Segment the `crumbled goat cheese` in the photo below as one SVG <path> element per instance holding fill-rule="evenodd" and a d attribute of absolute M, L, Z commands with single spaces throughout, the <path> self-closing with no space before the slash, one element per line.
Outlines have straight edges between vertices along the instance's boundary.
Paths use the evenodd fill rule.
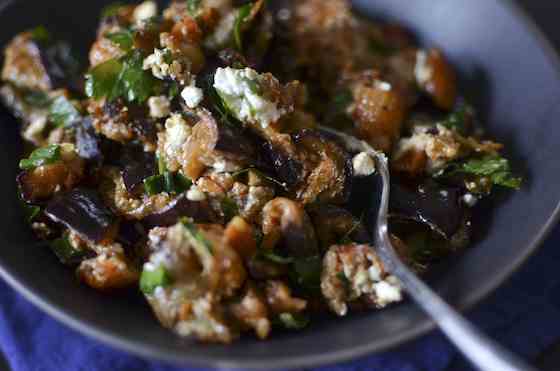
<path fill-rule="evenodd" d="M 184 100 L 187 106 L 192 109 L 196 108 L 202 101 L 204 97 L 203 90 L 195 86 L 194 79 L 189 86 L 185 87 L 181 93 L 181 96 Z"/>
<path fill-rule="evenodd" d="M 170 63 L 166 62 L 167 57 L 172 52 L 168 49 L 159 49 L 155 48 L 153 53 L 144 59 L 143 64 L 143 70 L 151 70 L 154 77 L 163 80 L 169 77 L 175 80 L 179 80 L 183 84 L 185 81 L 187 75 L 188 77 L 188 69 L 184 72 L 183 65 L 177 60 L 170 61 Z"/>
<path fill-rule="evenodd" d="M 239 166 L 231 162 L 224 159 L 218 159 L 212 166 L 216 172 L 221 173 L 227 172 L 231 172 L 239 170 Z"/>
<path fill-rule="evenodd" d="M 353 164 L 354 174 L 357 176 L 369 176 L 375 173 L 376 168 L 375 163 L 371 156 L 365 152 L 361 152 L 353 158 Z"/>
<path fill-rule="evenodd" d="M 415 75 L 418 84 L 422 86 L 426 84 L 431 80 L 433 75 L 433 71 L 431 67 L 428 63 L 428 55 L 426 51 L 421 50 L 418 51 L 416 56 Z"/>
<path fill-rule="evenodd" d="M 460 152 L 461 144 L 456 138 L 454 132 L 442 125 L 436 124 L 437 134 L 433 134 L 429 132 L 427 127 L 420 126 L 415 128 L 411 137 L 401 139 L 397 145 L 393 157 L 394 160 L 398 160 L 409 151 L 413 150 L 416 151 L 425 152 L 428 158 L 426 170 L 432 174 L 438 171 L 451 161 L 455 160 L 459 156 Z"/>
<path fill-rule="evenodd" d="M 282 115 L 286 113 L 285 110 L 279 108 L 277 103 L 268 100 L 259 95 L 255 88 L 259 83 L 260 75 L 255 71 L 249 68 L 241 69 L 235 69 L 229 68 L 218 68 L 214 77 L 214 87 L 218 92 L 228 107 L 236 116 L 241 121 L 254 123 L 258 123 L 264 128 L 268 127 L 270 124 L 279 120 Z"/>
<path fill-rule="evenodd" d="M 156 16 L 158 11 L 157 5 L 155 1 L 145 1 L 136 7 L 133 13 L 133 18 L 136 24 L 140 24 L 144 21 L 151 18 Z"/>
<path fill-rule="evenodd" d="M 374 84 L 374 87 L 379 90 L 386 92 L 388 92 L 392 90 L 392 85 L 389 83 L 384 81 L 376 80 Z"/>
<path fill-rule="evenodd" d="M 391 303 L 397 302 L 402 300 L 402 294 L 401 289 L 397 282 L 391 280 L 391 276 L 385 280 L 377 283 L 374 286 L 377 299 L 378 305 L 383 306 L 387 305 Z"/>
<path fill-rule="evenodd" d="M 156 118 L 163 118 L 169 116 L 170 112 L 170 103 L 169 99 L 165 96 L 156 96 L 148 98 L 148 104 L 151 117 Z"/>
<path fill-rule="evenodd" d="M 165 155 L 169 158 L 175 158 L 182 150 L 183 146 L 191 135 L 192 129 L 183 118 L 181 114 L 175 113 L 165 121 L 165 142 L 163 148 Z"/>
<path fill-rule="evenodd" d="M 169 74 L 169 64 L 165 63 L 165 59 L 166 51 L 159 49 L 154 49 L 153 53 L 144 59 L 143 64 L 143 70 L 150 70 L 151 68 L 152 73 L 156 78 L 161 79 L 165 79 Z"/>
<path fill-rule="evenodd" d="M 186 196 L 188 200 L 195 202 L 198 202 L 206 200 L 206 195 L 195 186 L 192 186 L 188 191 Z"/>
<path fill-rule="evenodd" d="M 464 195 L 462 199 L 465 205 L 466 205 L 469 207 L 474 207 L 478 202 L 478 198 L 472 194 L 470 193 L 468 193 Z"/>

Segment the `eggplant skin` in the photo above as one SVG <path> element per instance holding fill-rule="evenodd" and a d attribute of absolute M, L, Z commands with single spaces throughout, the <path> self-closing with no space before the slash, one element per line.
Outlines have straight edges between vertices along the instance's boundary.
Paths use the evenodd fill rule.
<path fill-rule="evenodd" d="M 371 242 L 371 238 L 369 233 L 362 222 L 356 218 L 347 210 L 338 206 L 332 205 L 325 205 L 319 204 L 309 208 L 308 213 L 315 228 L 316 234 L 320 242 L 323 249 L 327 249 L 331 246 L 339 243 L 344 239 L 349 239 L 354 242 L 366 244 Z"/>
<path fill-rule="evenodd" d="M 143 181 L 147 178 L 156 174 L 156 162 L 154 154 L 149 152 L 145 152 L 142 148 L 134 146 L 124 146 L 123 150 L 118 161 L 122 171 L 122 175 L 125 186 L 128 192 L 133 193 L 137 187 L 142 185 Z"/>
<path fill-rule="evenodd" d="M 162 210 L 153 214 L 146 216 L 142 221 L 145 228 L 150 229 L 156 227 L 165 227 L 175 225 L 181 217 L 190 217 L 197 223 L 216 223 L 221 222 L 220 218 L 213 210 L 207 201 L 189 201 L 184 193 L 173 201 L 166 207 Z"/>
<path fill-rule="evenodd" d="M 101 149 L 100 138 L 95 132 L 95 130 L 93 126 L 91 117 L 84 117 L 76 128 L 76 146 L 79 156 L 85 160 L 100 164 L 103 160 L 103 154 Z"/>
<path fill-rule="evenodd" d="M 97 191 L 85 188 L 76 188 L 68 192 L 55 196 L 48 204 L 44 211 L 46 215 L 54 221 L 64 225 L 88 240 L 96 243 L 100 243 L 106 241 L 111 238 L 117 224 L 116 217 L 103 202 Z"/>
<path fill-rule="evenodd" d="M 288 188 L 292 188 L 302 181 L 303 174 L 303 166 L 297 159 L 291 156 L 279 147 L 269 142 L 266 142 L 262 144 L 263 156 L 268 164 L 270 164 L 270 168 L 273 169 L 277 179 L 283 183 L 285 183 Z"/>
<path fill-rule="evenodd" d="M 430 180 L 421 183 L 414 185 L 409 185 L 393 183 L 391 187 L 390 214 L 391 218 L 412 221 L 426 225 L 431 229 L 437 232 L 447 239 L 452 239 L 462 228 L 466 224 L 468 225 L 469 214 L 461 201 L 463 191 L 457 187 L 447 187 Z"/>
<path fill-rule="evenodd" d="M 352 158 L 345 149 L 320 131 L 305 129 L 293 135 L 293 139 L 303 166 L 303 171 L 306 179 L 295 188 L 295 197 L 305 204 L 311 204 L 315 202 L 325 203 L 342 204 L 348 201 L 351 193 L 353 173 Z"/>

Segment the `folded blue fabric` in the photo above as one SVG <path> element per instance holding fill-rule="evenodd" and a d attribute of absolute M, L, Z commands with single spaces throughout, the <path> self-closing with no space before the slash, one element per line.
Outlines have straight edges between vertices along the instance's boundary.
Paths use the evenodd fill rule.
<path fill-rule="evenodd" d="M 177 367 L 139 359 L 108 347 L 74 332 L 50 318 L 27 302 L 4 283 L 0 281 L 0 347 L 14 371 L 62 371 L 66 370 L 103 371 L 176 371 Z M 560 265 L 560 227 L 558 227 L 535 257 L 503 287 L 469 315 L 470 319 L 507 347 L 528 358 L 534 357 L 552 344 L 560 340 L 560 277 L 557 273 Z M 343 364 L 324 367 L 317 369 L 323 371 L 354 371 L 365 370 L 388 371 L 444 371 L 458 358 L 456 351 L 438 331 L 392 351 Z M 469 365 L 454 363 L 454 369 L 470 370 Z"/>

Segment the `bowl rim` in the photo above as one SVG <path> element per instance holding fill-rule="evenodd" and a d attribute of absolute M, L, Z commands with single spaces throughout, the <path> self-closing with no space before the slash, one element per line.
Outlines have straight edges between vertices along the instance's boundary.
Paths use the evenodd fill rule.
<path fill-rule="evenodd" d="M 237 369 L 282 369 L 300 367 L 310 367 L 347 361 L 368 355 L 379 353 L 411 341 L 436 329 L 435 323 L 426 316 L 423 322 L 386 340 L 379 341 L 374 344 L 367 344 L 324 354 L 282 358 L 271 361 L 245 359 L 237 361 L 213 361 L 204 356 L 188 354 L 180 355 L 175 352 L 152 347 L 139 340 L 126 339 L 108 330 L 104 330 L 74 317 L 71 313 L 45 298 L 41 294 L 30 289 L 4 266 L 0 263 L 0 277 L 27 300 L 60 323 L 91 339 L 99 341 L 116 349 L 138 356 L 181 365 Z M 560 199 L 552 214 L 517 259 L 481 285 L 478 290 L 465 297 L 463 304 L 458 309 L 465 313 L 495 291 L 525 263 L 537 250 L 560 220 Z M 560 57 L 553 45 L 531 16 L 513 0 L 500 0 L 501 5 L 524 25 L 527 31 L 533 36 L 560 80 Z M 17 1 L 13 0 L 2 0 L 0 4 L 0 14 Z"/>

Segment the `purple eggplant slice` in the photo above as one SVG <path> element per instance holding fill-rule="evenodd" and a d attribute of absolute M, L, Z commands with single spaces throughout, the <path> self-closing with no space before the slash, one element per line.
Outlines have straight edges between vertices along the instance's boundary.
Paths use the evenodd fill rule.
<path fill-rule="evenodd" d="M 145 217 L 142 221 L 144 226 L 148 229 L 160 226 L 161 227 L 175 225 L 181 217 L 186 217 L 192 218 L 196 223 L 213 223 L 220 222 L 220 218 L 213 210 L 207 201 L 189 201 L 184 194 L 171 202 L 167 207 L 160 211 Z"/>
<path fill-rule="evenodd" d="M 60 223 L 73 230 L 88 240 L 97 243 L 107 240 L 115 230 L 116 222 L 116 218 L 103 202 L 101 198 L 97 192 L 93 190 L 84 188 L 77 188 L 59 195 L 52 199 L 47 205 L 44 212 L 49 217 L 55 222 Z"/>
<path fill-rule="evenodd" d="M 306 129 L 294 135 L 293 139 L 303 166 L 303 170 L 305 174 L 305 180 L 295 188 L 295 195 L 298 200 L 306 204 L 310 204 L 315 202 L 326 203 L 342 204 L 348 201 L 351 192 L 353 173 L 352 161 L 350 156 L 345 149 L 336 142 L 324 135 L 319 131 Z"/>
<path fill-rule="evenodd" d="M 289 256 L 304 257 L 314 256 L 318 254 L 317 240 L 314 228 L 308 214 L 300 204 L 292 200 L 285 198 L 275 198 L 267 203 L 263 209 L 263 232 L 265 236 L 265 241 L 270 241 L 275 242 L 274 246 L 265 246 L 274 248 L 285 253 Z"/>
<path fill-rule="evenodd" d="M 94 163 L 101 163 L 103 160 L 103 154 L 101 148 L 100 137 L 97 135 L 93 126 L 91 117 L 84 117 L 76 128 L 76 146 L 79 156 L 84 159 Z"/>
<path fill-rule="evenodd" d="M 361 220 L 357 219 L 347 210 L 334 205 L 318 205 L 309 208 L 308 212 L 315 228 L 316 233 L 323 249 L 327 249 L 334 244 L 346 243 L 350 241 L 353 242 L 366 244 L 371 242 L 371 237 Z"/>
<path fill-rule="evenodd" d="M 460 188 L 442 186 L 432 180 L 416 185 L 392 184 L 391 190 L 390 213 L 391 218 L 413 221 L 426 225 L 446 238 L 451 239 L 456 233 L 460 231 L 465 224 L 465 220 L 468 214 L 464 206 L 461 201 L 462 193 Z"/>
<path fill-rule="evenodd" d="M 119 161 L 122 172 L 123 180 L 127 191 L 133 193 L 144 180 L 156 174 L 156 161 L 153 153 L 145 152 L 142 148 L 134 146 L 125 146 L 121 154 Z"/>
<path fill-rule="evenodd" d="M 303 175 L 303 165 L 293 156 L 291 156 L 281 148 L 269 142 L 267 142 L 262 145 L 264 157 L 274 171 L 275 177 L 277 179 L 291 189 L 301 182 Z"/>

